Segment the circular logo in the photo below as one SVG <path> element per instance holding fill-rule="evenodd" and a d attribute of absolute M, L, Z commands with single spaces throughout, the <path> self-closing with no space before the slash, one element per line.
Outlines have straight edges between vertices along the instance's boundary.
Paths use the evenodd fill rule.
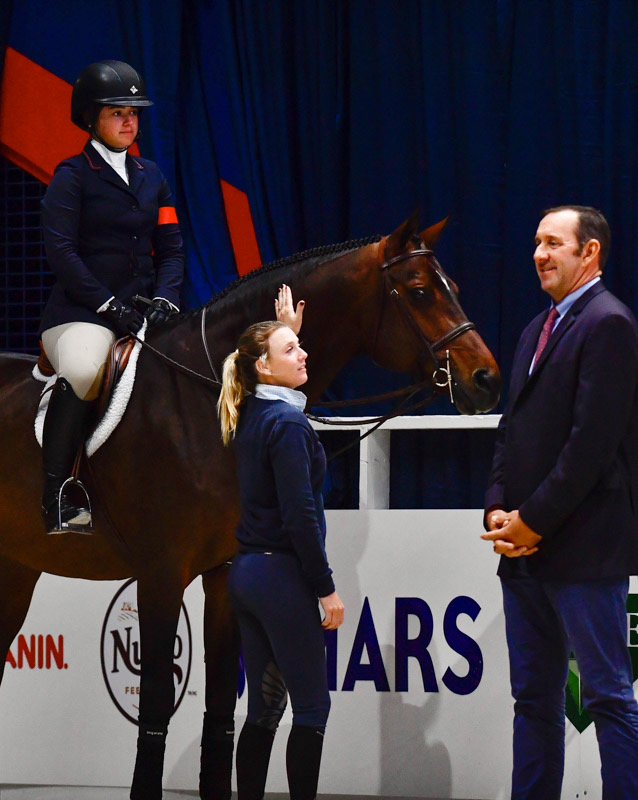
<path fill-rule="evenodd" d="M 118 710 L 134 724 L 138 723 L 140 691 L 141 657 L 136 582 L 132 578 L 117 591 L 106 613 L 101 636 L 101 662 L 103 675 L 109 693 Z M 175 704 L 173 712 L 178 708 L 185 694 L 190 673 L 192 657 L 192 644 L 191 629 L 186 607 L 182 602 L 173 652 L 173 670 L 175 689 Z"/>

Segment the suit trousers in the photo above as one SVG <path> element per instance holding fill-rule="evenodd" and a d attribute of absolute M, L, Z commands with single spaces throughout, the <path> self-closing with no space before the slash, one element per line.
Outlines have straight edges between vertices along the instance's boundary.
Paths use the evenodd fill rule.
<path fill-rule="evenodd" d="M 582 700 L 595 724 L 602 766 L 603 800 L 636 800 L 638 796 L 638 705 L 634 697 L 631 660 L 628 652 L 626 607 L 628 578 L 610 579 L 577 583 L 521 577 L 501 579 L 502 584 L 514 712 L 512 800 L 559 800 L 563 775 L 565 742 L 565 697 L 570 649 L 576 657 L 583 687 Z"/>

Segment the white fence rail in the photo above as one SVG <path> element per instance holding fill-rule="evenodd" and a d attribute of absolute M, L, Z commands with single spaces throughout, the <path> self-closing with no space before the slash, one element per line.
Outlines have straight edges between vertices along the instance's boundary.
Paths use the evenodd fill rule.
<path fill-rule="evenodd" d="M 498 413 L 473 416 L 447 415 L 401 416 L 389 420 L 378 430 L 368 436 L 359 443 L 360 474 L 359 479 L 359 508 L 363 510 L 382 509 L 389 509 L 390 465 L 391 433 L 396 430 L 417 430 L 466 429 L 483 430 L 496 428 L 500 419 Z M 360 417 L 333 417 L 337 420 L 351 423 L 334 427 L 326 423 L 311 422 L 316 431 L 356 431 L 363 434 L 370 426 L 362 423 Z"/>

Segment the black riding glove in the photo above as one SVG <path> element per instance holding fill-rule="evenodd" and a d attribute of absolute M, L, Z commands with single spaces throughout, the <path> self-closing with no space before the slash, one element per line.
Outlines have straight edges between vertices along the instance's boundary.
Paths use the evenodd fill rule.
<path fill-rule="evenodd" d="M 155 298 L 146 314 L 147 324 L 149 329 L 154 326 L 165 321 L 176 312 L 169 302 L 162 298 Z"/>
<path fill-rule="evenodd" d="M 102 312 L 103 316 L 111 322 L 118 332 L 122 334 L 136 334 L 142 326 L 144 321 L 144 317 L 139 311 L 124 304 L 117 299 L 113 299 L 109 303 L 108 307 Z"/>

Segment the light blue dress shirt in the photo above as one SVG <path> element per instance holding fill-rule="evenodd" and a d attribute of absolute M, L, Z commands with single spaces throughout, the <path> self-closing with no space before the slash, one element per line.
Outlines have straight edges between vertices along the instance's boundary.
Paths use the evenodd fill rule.
<path fill-rule="evenodd" d="M 550 336 L 575 302 L 587 291 L 595 284 L 601 280 L 600 276 L 593 279 L 566 296 L 557 304 L 552 303 L 550 307 L 555 306 L 558 315 L 554 322 Z M 533 370 L 536 358 L 534 354 L 529 370 L 529 375 Z"/>

